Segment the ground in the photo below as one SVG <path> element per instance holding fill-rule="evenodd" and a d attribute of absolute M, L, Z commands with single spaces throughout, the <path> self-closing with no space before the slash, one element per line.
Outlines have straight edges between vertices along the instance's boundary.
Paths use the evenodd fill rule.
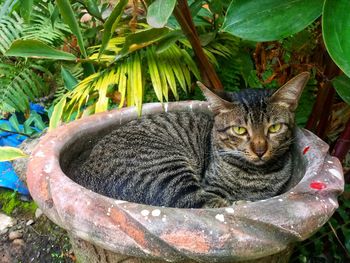
<path fill-rule="evenodd" d="M 25 263 L 30 262 L 41 263 L 49 263 L 74 262 L 75 258 L 70 246 L 69 239 L 65 231 L 53 223 L 35 207 L 35 210 L 31 209 L 23 209 L 23 206 L 17 205 L 7 216 L 2 210 L 0 213 L 0 262 L 5 263 Z M 1 228 L 1 226 L 9 222 L 11 217 L 11 226 Z M 6 204 L 1 203 L 2 199 L 0 202 L 3 211 Z M 23 203 L 29 204 L 32 202 L 24 202 Z"/>

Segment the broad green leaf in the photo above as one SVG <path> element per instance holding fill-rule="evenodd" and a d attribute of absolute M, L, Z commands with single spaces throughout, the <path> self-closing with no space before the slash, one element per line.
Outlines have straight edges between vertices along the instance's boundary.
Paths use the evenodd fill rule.
<path fill-rule="evenodd" d="M 105 50 L 109 41 L 112 36 L 113 32 L 114 32 L 123 12 L 128 2 L 128 0 L 120 0 L 113 10 L 112 12 L 104 24 L 104 31 L 102 39 L 102 41 L 98 57 L 100 58 L 102 54 Z"/>
<path fill-rule="evenodd" d="M 89 13 L 96 17 L 100 19 L 102 19 L 101 13 L 99 9 L 98 8 L 97 1 L 93 0 L 84 0 L 85 5 L 86 9 L 90 12 Z"/>
<path fill-rule="evenodd" d="M 342 70 L 346 75 L 350 77 L 350 14 L 349 16 L 350 8 L 350 0 L 339 0 L 335 1 L 325 0 L 323 12 L 322 24 L 323 36 L 326 47 L 331 57 L 334 61 Z"/>
<path fill-rule="evenodd" d="M 52 27 L 56 26 L 55 25 L 55 23 L 57 19 L 59 16 L 59 10 L 57 5 L 55 5 L 53 10 L 50 16 L 50 19 Z"/>
<path fill-rule="evenodd" d="M 37 40 L 31 40 L 18 40 L 14 41 L 9 49 L 5 54 L 7 56 L 27 57 L 42 58 L 49 59 L 64 60 L 68 60 L 73 61 L 77 58 L 72 54 L 57 50 Z"/>
<path fill-rule="evenodd" d="M 175 30 L 171 31 L 164 36 L 164 38 L 158 40 L 158 42 L 156 46 L 156 53 L 160 53 L 166 50 L 171 46 L 177 41 L 180 39 L 185 37 L 182 31 L 178 30 Z"/>
<path fill-rule="evenodd" d="M 85 49 L 84 42 L 80 28 L 78 23 L 75 17 L 74 12 L 71 5 L 69 0 L 56 0 L 61 15 L 65 23 L 68 25 L 72 32 L 77 38 L 78 44 L 82 53 L 85 58 L 87 57 L 87 54 Z"/>
<path fill-rule="evenodd" d="M 229 7 L 223 24 L 221 30 L 227 32 L 244 39 L 256 41 L 269 41 L 281 39 L 298 32 L 302 30 L 320 16 L 322 11 L 323 0 L 282 0 L 233 0 Z"/>
<path fill-rule="evenodd" d="M 35 0 L 22 0 L 21 2 L 20 9 L 20 13 L 22 17 L 23 17 L 26 22 L 29 22 L 31 14 L 33 7 L 33 1 Z"/>
<path fill-rule="evenodd" d="M 122 49 L 118 54 L 117 59 L 119 59 L 124 56 L 136 50 L 143 48 L 152 44 L 166 37 L 169 33 L 169 29 L 165 28 L 161 28 L 159 29 L 155 28 L 151 28 L 146 30 L 140 31 L 136 33 L 128 35 L 125 40 L 125 43 Z"/>
<path fill-rule="evenodd" d="M 78 84 L 78 80 L 71 74 L 71 72 L 66 69 L 62 66 L 61 67 L 61 75 L 64 82 L 65 87 L 69 90 L 71 90 Z"/>
<path fill-rule="evenodd" d="M 55 106 L 52 114 L 50 120 L 49 127 L 49 131 L 51 131 L 56 128 L 59 124 L 62 117 L 64 106 L 65 108 L 66 102 L 66 97 L 63 97 Z"/>
<path fill-rule="evenodd" d="M 188 7 L 190 8 L 190 12 L 192 17 L 195 17 L 201 9 L 203 5 L 203 1 L 201 0 L 196 0 Z"/>
<path fill-rule="evenodd" d="M 333 79 L 332 82 L 332 83 L 336 90 L 338 94 L 346 103 L 350 105 L 350 78 L 345 75 L 341 75 L 343 76 L 338 76 Z"/>
<path fill-rule="evenodd" d="M 24 152 L 17 148 L 13 147 L 3 146 L 4 147 L 0 147 L 0 162 L 9 161 L 14 160 L 20 158 L 24 158 L 28 157 L 28 155 L 24 153 Z"/>
<path fill-rule="evenodd" d="M 15 130 L 15 131 L 20 132 L 21 132 L 19 125 L 19 123 L 17 119 L 16 115 L 12 115 L 9 119 L 9 121 L 11 125 Z"/>
<path fill-rule="evenodd" d="M 160 28 L 164 27 L 167 23 L 168 20 L 172 13 L 176 3 L 176 0 L 156 0 L 149 6 L 147 14 L 147 20 L 148 24 L 155 28 Z"/>

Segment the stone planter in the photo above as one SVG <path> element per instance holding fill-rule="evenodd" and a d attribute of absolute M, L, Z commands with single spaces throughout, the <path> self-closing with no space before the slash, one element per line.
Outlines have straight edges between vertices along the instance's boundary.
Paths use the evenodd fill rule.
<path fill-rule="evenodd" d="M 255 202 L 238 204 L 228 208 L 210 209 L 182 209 L 155 207 L 112 199 L 93 192 L 77 184 L 66 175 L 69 164 L 77 158 L 84 158 L 97 140 L 117 126 L 137 117 L 135 108 L 125 108 L 88 117 L 63 126 L 44 136 L 31 155 L 27 172 L 27 183 L 32 197 L 47 216 L 54 222 L 69 232 L 72 238 L 73 247 L 80 262 L 234 262 L 238 261 L 267 262 L 287 262 L 293 243 L 306 239 L 318 230 L 330 217 L 338 206 L 337 197 L 343 192 L 344 183 L 342 168 L 338 160 L 327 153 L 328 145 L 306 130 L 298 130 L 296 143 L 294 149 L 295 163 L 294 180 L 290 183 L 289 190 L 283 194 L 269 199 Z M 191 101 L 165 104 L 147 104 L 143 106 L 143 114 L 150 114 L 162 111 L 190 110 L 197 111 L 208 111 L 208 103 Z"/>

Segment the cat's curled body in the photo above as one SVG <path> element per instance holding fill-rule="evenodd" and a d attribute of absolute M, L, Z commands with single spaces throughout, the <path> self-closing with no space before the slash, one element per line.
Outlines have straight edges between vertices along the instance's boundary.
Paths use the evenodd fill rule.
<path fill-rule="evenodd" d="M 229 206 L 236 200 L 256 200 L 268 198 L 281 193 L 292 175 L 292 161 L 290 152 L 294 123 L 294 111 L 302 89 L 309 75 L 305 74 L 293 79 L 276 92 L 257 90 L 223 94 L 222 99 L 203 87 L 201 87 L 213 110 L 213 114 L 197 112 L 174 112 L 143 116 L 122 126 L 104 137 L 96 144 L 88 158 L 75 175 L 75 180 L 80 184 L 92 190 L 117 199 L 157 206 L 192 208 Z"/>

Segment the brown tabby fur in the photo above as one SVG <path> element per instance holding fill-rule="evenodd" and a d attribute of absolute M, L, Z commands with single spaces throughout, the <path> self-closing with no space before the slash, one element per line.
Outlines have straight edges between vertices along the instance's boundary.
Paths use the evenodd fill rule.
<path fill-rule="evenodd" d="M 217 207 L 228 206 L 237 200 L 256 200 L 268 198 L 281 193 L 292 175 L 292 160 L 289 148 L 293 139 L 294 113 L 303 88 L 309 77 L 309 73 L 301 73 L 275 92 L 267 90 L 251 89 L 235 93 L 222 93 L 219 97 L 199 83 L 212 108 L 213 115 L 191 112 L 164 113 L 148 116 L 132 121 L 108 134 L 97 143 L 82 167 L 74 174 L 74 180 L 92 190 L 113 198 L 152 205 L 178 207 Z M 268 130 L 273 124 L 281 124 L 280 131 L 273 133 Z M 245 127 L 246 133 L 240 135 L 236 133 L 233 127 Z"/>

